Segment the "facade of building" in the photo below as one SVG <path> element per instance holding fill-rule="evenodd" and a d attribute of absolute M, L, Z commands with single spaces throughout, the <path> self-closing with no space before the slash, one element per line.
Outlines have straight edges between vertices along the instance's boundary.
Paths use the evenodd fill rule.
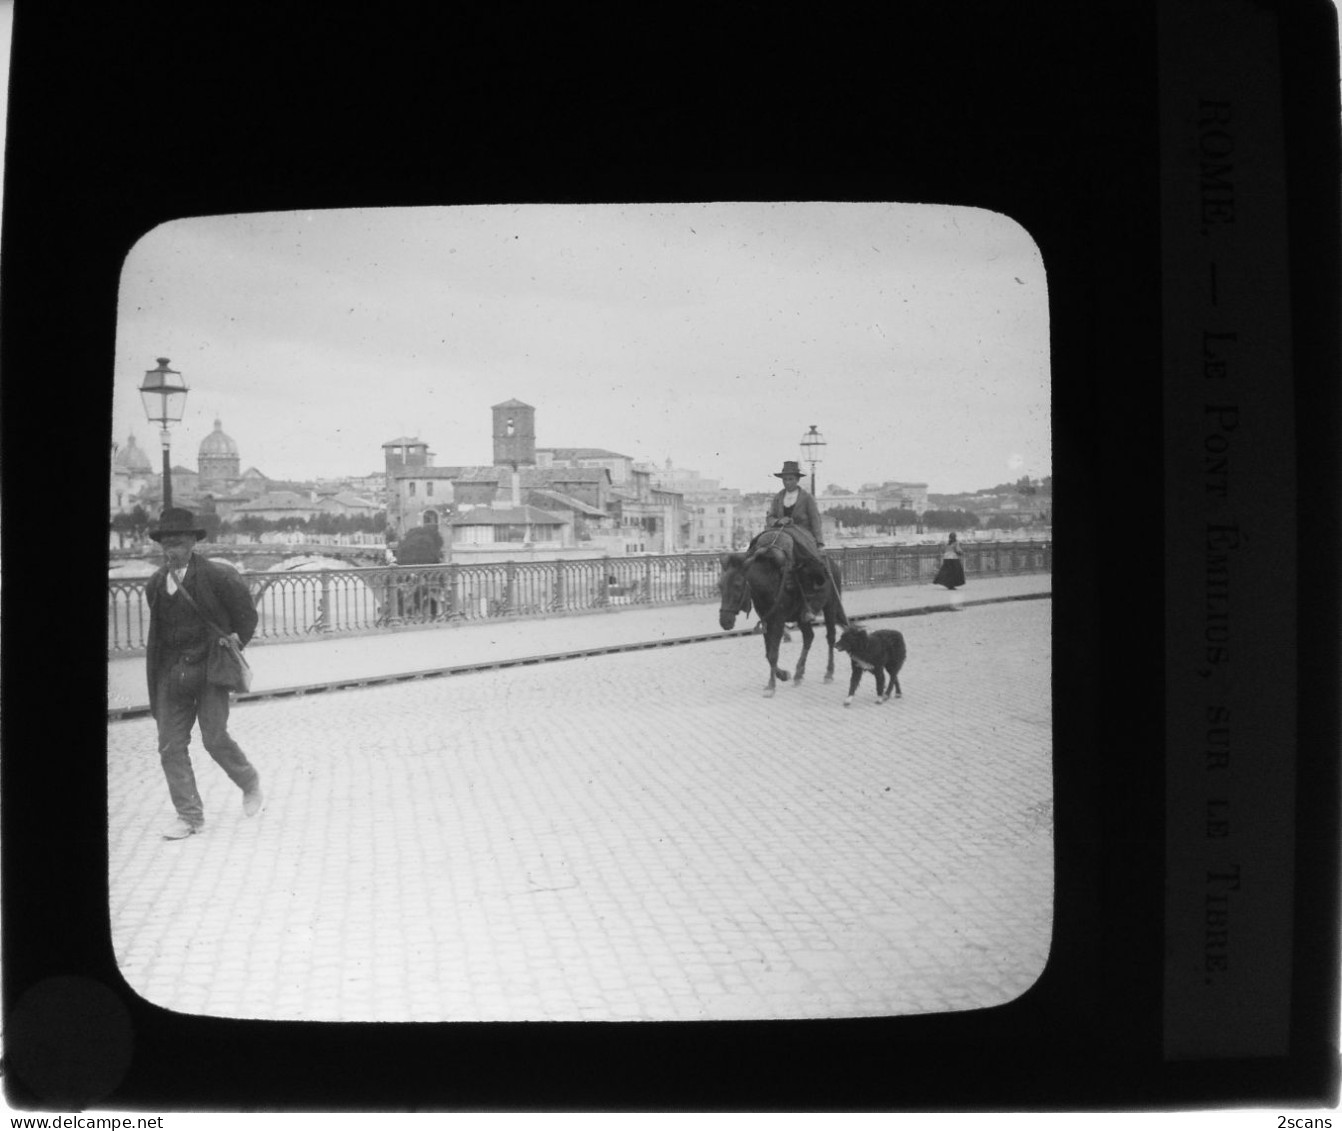
<path fill-rule="evenodd" d="M 631 457 L 600 448 L 544 448 L 535 450 L 535 466 L 544 469 L 573 468 L 598 469 L 603 468 L 609 472 L 612 485 L 623 486 L 631 481 L 635 461 Z"/>
<path fill-rule="evenodd" d="M 458 559 L 475 548 L 497 549 L 500 545 L 531 549 L 546 548 L 561 549 L 570 543 L 566 535 L 566 524 L 560 516 L 526 505 L 497 507 L 479 507 L 449 519 L 451 549 L 453 558 Z"/>
<path fill-rule="evenodd" d="M 860 494 L 873 496 L 876 501 L 875 510 L 898 508 L 908 509 L 920 514 L 928 509 L 928 484 L 915 482 L 887 481 L 878 484 L 863 484 Z"/>
<path fill-rule="evenodd" d="M 703 494 L 712 494 L 721 490 L 720 480 L 703 478 L 698 471 L 676 468 L 669 457 L 662 468 L 653 469 L 653 480 L 656 485 L 670 490 L 677 491 L 687 498 Z"/>
<path fill-rule="evenodd" d="M 731 489 L 708 492 L 697 492 L 684 498 L 684 507 L 688 522 L 686 548 L 692 550 L 719 550 L 726 551 L 743 548 L 749 539 L 741 507 L 742 498 L 739 491 Z"/>
<path fill-rule="evenodd" d="M 682 494 L 654 486 L 651 470 L 635 466 L 631 469 L 630 480 L 623 487 L 612 489 L 611 509 L 625 553 L 673 553 L 683 549 L 685 518 Z"/>
<path fill-rule="evenodd" d="M 133 433 L 128 436 L 126 445 L 113 445 L 109 502 L 111 513 L 128 513 L 139 503 L 145 492 L 161 478 L 161 474 L 157 473 L 151 460 L 137 444 Z"/>
<path fill-rule="evenodd" d="M 221 512 L 221 516 L 235 520 L 249 516 L 272 521 L 291 519 L 306 521 L 323 513 L 322 503 L 313 495 L 292 491 L 272 491 L 264 494 L 254 500 L 230 506 L 226 516 Z"/>
<path fill-rule="evenodd" d="M 490 466 L 434 466 L 434 458 L 423 439 L 404 436 L 384 443 L 385 493 L 389 527 L 398 536 L 417 525 L 432 523 L 444 526 L 448 553 L 459 535 L 462 547 L 492 544 L 497 540 L 485 527 L 514 526 L 531 529 L 534 534 L 549 525 L 541 541 L 571 546 L 614 527 L 612 466 L 631 460 L 599 449 L 536 449 L 534 407 L 513 399 L 490 407 L 494 463 Z M 547 523 L 533 517 L 517 523 L 502 523 L 482 515 L 479 522 L 462 522 L 478 509 L 503 506 L 546 512 L 552 521 Z M 570 457 L 556 462 L 554 453 L 565 453 Z"/>
<path fill-rule="evenodd" d="M 199 445 L 197 462 L 200 488 L 204 492 L 217 495 L 231 493 L 236 487 L 240 478 L 240 457 L 237 443 L 222 430 L 221 419 L 215 418 L 213 431 Z"/>

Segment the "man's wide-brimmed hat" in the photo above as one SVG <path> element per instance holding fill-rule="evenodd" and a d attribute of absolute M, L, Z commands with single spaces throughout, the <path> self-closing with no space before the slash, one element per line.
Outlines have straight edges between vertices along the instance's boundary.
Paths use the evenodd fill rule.
<path fill-rule="evenodd" d="M 802 475 L 797 461 L 785 461 L 781 472 L 774 473 L 774 477 L 781 478 L 790 475 L 798 477 L 800 479 Z"/>
<path fill-rule="evenodd" d="M 207 538 L 207 532 L 197 524 L 194 514 L 184 508 L 169 507 L 161 513 L 158 524 L 149 531 L 149 537 L 159 543 L 164 536 L 179 534 L 194 534 L 197 541 Z"/>

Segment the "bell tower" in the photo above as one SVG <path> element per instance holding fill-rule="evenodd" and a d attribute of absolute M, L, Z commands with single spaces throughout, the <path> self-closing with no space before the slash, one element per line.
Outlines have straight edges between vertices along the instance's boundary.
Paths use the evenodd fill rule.
<path fill-rule="evenodd" d="M 495 467 L 509 467 L 536 466 L 536 449 L 534 419 L 535 411 L 534 407 L 514 399 L 492 406 L 493 422 L 493 462 Z"/>

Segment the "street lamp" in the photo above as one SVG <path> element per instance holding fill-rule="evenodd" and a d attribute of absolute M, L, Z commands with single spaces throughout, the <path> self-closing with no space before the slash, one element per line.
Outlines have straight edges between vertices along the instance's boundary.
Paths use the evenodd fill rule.
<path fill-rule="evenodd" d="M 811 495 L 816 496 L 816 466 L 822 461 L 823 449 L 827 444 L 815 425 L 811 425 L 808 432 L 802 438 L 800 442 L 803 459 L 811 465 Z"/>
<path fill-rule="evenodd" d="M 145 373 L 140 392 L 148 420 L 161 424 L 160 436 L 163 454 L 163 506 L 165 510 L 172 505 L 170 459 L 170 436 L 169 425 L 182 419 L 188 389 L 180 373 L 168 368 L 168 358 L 158 358 L 158 367 Z"/>

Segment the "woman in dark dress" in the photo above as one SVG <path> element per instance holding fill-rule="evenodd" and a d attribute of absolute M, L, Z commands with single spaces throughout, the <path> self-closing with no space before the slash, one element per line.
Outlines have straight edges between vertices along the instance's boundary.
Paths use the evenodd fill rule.
<path fill-rule="evenodd" d="M 943 555 L 942 564 L 933 580 L 933 584 L 941 585 L 949 590 L 953 590 L 965 584 L 965 575 L 961 559 L 961 552 L 956 533 L 951 532 Z"/>

